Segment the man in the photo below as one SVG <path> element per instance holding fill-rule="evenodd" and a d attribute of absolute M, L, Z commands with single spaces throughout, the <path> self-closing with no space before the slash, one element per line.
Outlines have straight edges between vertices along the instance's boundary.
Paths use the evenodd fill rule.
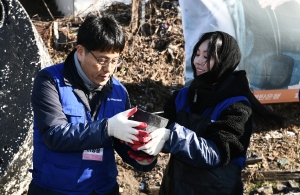
<path fill-rule="evenodd" d="M 31 170 L 33 179 L 29 187 L 28 195 L 59 195 L 63 194 L 72 195 L 85 195 L 89 194 L 114 195 L 119 194 L 119 188 L 116 180 L 117 171 L 114 153 L 114 148 L 125 162 L 142 171 L 149 171 L 154 167 L 156 160 L 144 154 L 140 156 L 125 143 L 137 144 L 146 136 L 140 128 L 145 128 L 146 124 L 128 119 L 136 110 L 136 108 L 130 109 L 130 101 L 126 90 L 122 84 L 113 77 L 113 73 L 120 62 L 120 55 L 125 45 L 125 39 L 121 28 L 112 16 L 107 15 L 102 17 L 88 16 L 79 28 L 77 38 L 77 45 L 75 50 L 71 52 L 63 63 L 45 68 L 38 73 L 34 83 L 32 94 L 32 103 L 34 114 L 33 169 Z"/>

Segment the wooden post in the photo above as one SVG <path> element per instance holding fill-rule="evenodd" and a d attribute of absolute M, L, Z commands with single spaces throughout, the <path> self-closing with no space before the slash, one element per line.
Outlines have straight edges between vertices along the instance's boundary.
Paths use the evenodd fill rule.
<path fill-rule="evenodd" d="M 139 9 L 140 1 L 142 0 L 132 0 L 132 7 L 131 22 L 131 30 L 132 34 L 135 34 L 138 28 L 139 14 Z"/>
<path fill-rule="evenodd" d="M 145 35 L 145 28 L 144 30 L 145 26 L 145 13 L 146 15 L 145 10 L 145 5 L 146 1 L 145 3 L 146 0 L 140 0 L 142 1 L 141 4 L 141 25 L 140 23 L 141 27 L 141 30 L 143 35 Z"/>
<path fill-rule="evenodd" d="M 300 170 L 290 170 L 292 171 L 286 170 L 273 170 L 261 171 L 257 170 L 257 171 L 250 172 L 252 171 L 243 171 L 242 174 L 242 180 L 245 181 L 280 181 L 295 180 L 299 180 L 300 176 Z"/>

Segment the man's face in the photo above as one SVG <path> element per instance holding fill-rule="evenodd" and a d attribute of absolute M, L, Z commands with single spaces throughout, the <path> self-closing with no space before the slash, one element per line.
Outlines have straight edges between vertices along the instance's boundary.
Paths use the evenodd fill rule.
<path fill-rule="evenodd" d="M 117 60 L 119 57 L 119 53 L 110 53 L 95 51 L 93 51 L 86 53 L 87 50 L 81 45 L 77 46 L 78 59 L 81 65 L 81 67 L 85 74 L 93 83 L 97 85 L 104 86 L 107 82 L 113 73 L 116 67 L 116 65 L 112 62 Z"/>

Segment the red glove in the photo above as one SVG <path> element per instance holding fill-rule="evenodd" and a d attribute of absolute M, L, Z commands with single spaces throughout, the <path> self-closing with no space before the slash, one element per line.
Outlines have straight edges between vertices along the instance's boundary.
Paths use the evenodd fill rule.
<path fill-rule="evenodd" d="M 147 133 L 145 130 L 141 130 L 144 129 L 148 126 L 147 125 L 146 123 L 141 123 L 139 126 L 133 127 L 138 130 L 138 134 L 136 135 L 135 135 L 138 139 L 138 141 L 132 140 L 133 144 L 131 143 L 127 143 L 129 142 L 125 143 L 130 146 L 132 149 L 136 151 L 137 149 L 138 148 L 145 145 L 146 144 L 150 141 L 148 137 L 149 137 L 148 131 Z M 124 143 L 124 141 L 122 140 L 119 141 L 122 143 Z"/>
<path fill-rule="evenodd" d="M 147 132 L 143 130 L 138 130 L 138 134 L 134 135 L 138 138 L 138 141 L 132 140 L 132 141 L 137 143 L 139 142 L 143 142 L 147 143 L 151 140 L 149 140 L 149 136 L 148 132 Z M 122 140 L 119 141 L 122 143 L 124 143 L 124 141 Z"/>
<path fill-rule="evenodd" d="M 146 129 L 147 128 L 147 124 L 143 122 L 140 122 L 142 123 L 138 126 L 134 127 L 134 128 L 139 130 L 140 129 Z"/>
<path fill-rule="evenodd" d="M 143 165 L 147 165 L 151 163 L 155 160 L 157 156 L 148 155 L 147 153 L 139 151 L 139 152 L 134 151 L 130 150 L 128 151 L 129 157 L 134 159 L 139 163 Z"/>
<path fill-rule="evenodd" d="M 138 148 L 145 145 L 146 144 L 151 140 L 148 137 L 149 135 L 146 131 L 142 130 L 138 130 L 139 134 L 135 136 L 140 140 L 137 141 L 133 140 L 133 144 L 129 143 L 127 143 L 132 149 L 136 151 L 137 149 Z"/>

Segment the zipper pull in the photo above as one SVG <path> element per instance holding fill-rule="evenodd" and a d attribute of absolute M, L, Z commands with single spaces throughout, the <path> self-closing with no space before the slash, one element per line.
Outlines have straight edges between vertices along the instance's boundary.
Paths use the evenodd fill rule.
<path fill-rule="evenodd" d="M 197 100 L 197 90 L 196 88 L 194 98 L 193 102 L 196 102 Z"/>

